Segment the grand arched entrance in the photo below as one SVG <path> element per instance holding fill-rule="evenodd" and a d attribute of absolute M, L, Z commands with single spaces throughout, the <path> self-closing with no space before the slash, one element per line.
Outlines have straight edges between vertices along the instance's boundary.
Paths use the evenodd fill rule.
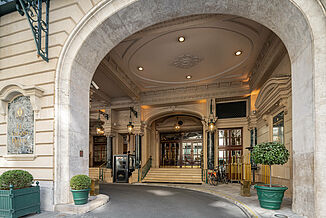
<path fill-rule="evenodd" d="M 326 54 L 317 52 L 319 47 L 325 44 L 320 29 L 324 30 L 324 26 L 315 29 L 315 25 L 320 25 L 323 21 L 316 17 L 322 13 L 313 2 L 306 3 L 296 2 L 297 6 L 290 1 L 275 2 L 265 1 L 190 1 L 159 1 L 144 0 L 140 1 L 103 1 L 91 10 L 76 27 L 67 40 L 60 56 L 56 74 L 56 129 L 55 142 L 56 146 L 55 199 L 55 203 L 65 203 L 69 201 L 69 180 L 73 174 L 88 173 L 88 157 L 82 156 L 80 150 L 88 154 L 89 102 L 89 86 L 94 73 L 100 62 L 111 49 L 126 37 L 146 27 L 169 19 L 196 14 L 231 14 L 244 17 L 258 22 L 267 27 L 277 34 L 284 43 L 290 56 L 292 73 L 293 129 L 293 208 L 297 213 L 314 214 L 320 217 L 324 210 L 321 206 L 326 197 L 321 190 L 326 190 L 322 182 L 326 177 L 322 174 L 317 174 L 325 162 L 322 143 L 323 132 L 314 128 L 321 127 L 325 119 L 322 115 L 323 83 L 323 68 L 321 62 Z M 309 3 L 309 7 L 304 5 Z"/>

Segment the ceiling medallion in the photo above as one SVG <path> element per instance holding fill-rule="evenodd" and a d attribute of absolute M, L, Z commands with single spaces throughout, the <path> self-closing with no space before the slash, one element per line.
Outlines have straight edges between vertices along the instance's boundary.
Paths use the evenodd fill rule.
<path fill-rule="evenodd" d="M 191 55 L 187 54 L 189 55 L 185 55 L 179 56 L 177 57 L 172 64 L 176 67 L 179 68 L 184 69 L 188 69 L 193 67 L 202 61 L 203 59 L 199 57 L 194 55 Z"/>

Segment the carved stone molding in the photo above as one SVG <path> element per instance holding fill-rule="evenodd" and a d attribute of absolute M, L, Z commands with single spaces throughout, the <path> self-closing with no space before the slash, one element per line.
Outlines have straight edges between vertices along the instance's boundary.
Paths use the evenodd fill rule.
<path fill-rule="evenodd" d="M 256 101 L 255 104 L 258 114 L 257 116 L 264 117 L 262 116 L 269 113 L 276 108 L 280 108 L 281 107 L 283 108 L 285 112 L 287 112 L 289 107 L 288 100 L 287 101 L 288 98 L 291 94 L 291 78 L 287 76 L 282 77 L 270 78 L 263 86 L 259 93 Z"/>
<path fill-rule="evenodd" d="M 251 70 L 251 74 L 249 76 L 249 81 L 251 90 L 253 90 L 261 87 L 265 82 L 272 74 L 283 58 L 286 54 L 287 52 L 285 47 L 281 40 L 274 34 L 271 34 L 263 46 L 257 58 L 257 60 L 255 64 Z"/>
<path fill-rule="evenodd" d="M 113 59 L 108 56 L 104 58 L 100 64 L 100 65 L 106 69 L 115 80 L 120 82 L 122 85 L 123 90 L 134 100 L 135 100 L 139 99 L 140 93 L 141 92 L 139 88 L 127 75 L 116 63 Z"/>
<path fill-rule="evenodd" d="M 163 117 L 165 117 L 169 115 L 181 114 L 185 115 L 194 116 L 200 119 L 204 119 L 204 115 L 200 109 L 196 108 L 193 107 L 193 105 L 188 107 L 184 106 L 173 106 L 161 107 L 153 109 L 146 110 L 142 110 L 142 118 L 144 123 L 148 126 L 149 126 L 153 123 L 152 122 Z"/>
<path fill-rule="evenodd" d="M 250 93 L 248 85 L 228 82 L 226 87 L 224 83 L 217 83 L 208 85 L 194 86 L 175 88 L 153 91 L 143 92 L 141 96 L 141 104 L 153 104 L 158 103 L 162 104 L 166 103 L 179 102 L 191 101 L 210 98 L 218 98 L 236 96 L 242 96 Z"/>
<path fill-rule="evenodd" d="M 20 154 L 18 155 L 6 155 L 2 156 L 6 159 L 4 160 L 11 161 L 32 161 L 39 156 L 35 155 L 36 154 Z"/>
<path fill-rule="evenodd" d="M 289 102 L 288 98 L 285 97 L 285 98 L 280 99 L 279 103 L 278 103 L 280 107 L 282 107 L 284 111 L 285 115 L 286 113 L 287 115 L 289 106 Z"/>
<path fill-rule="evenodd" d="M 271 117 L 269 114 L 264 114 L 262 117 L 262 119 L 264 122 L 267 127 L 269 123 L 269 121 Z"/>
<path fill-rule="evenodd" d="M 32 104 L 33 110 L 37 115 L 41 108 L 40 101 L 40 99 L 42 96 L 44 92 L 41 88 L 34 86 L 24 86 L 20 84 L 10 84 L 3 86 L 0 90 L 0 114 L 4 116 L 6 115 L 7 108 L 7 104 L 17 96 L 20 95 L 29 96 L 31 104 Z"/>
<path fill-rule="evenodd" d="M 249 130 L 253 128 L 257 127 L 257 116 L 254 114 L 252 114 L 247 117 L 248 123 L 248 130 Z"/>

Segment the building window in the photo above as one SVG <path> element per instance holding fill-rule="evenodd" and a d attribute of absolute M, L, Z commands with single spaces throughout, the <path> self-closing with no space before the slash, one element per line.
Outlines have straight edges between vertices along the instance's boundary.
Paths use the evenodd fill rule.
<path fill-rule="evenodd" d="M 34 142 L 34 113 L 32 105 L 30 101 L 30 97 L 26 96 L 18 96 L 13 101 L 8 104 L 8 116 L 7 139 L 7 148 L 8 154 L 33 154 Z"/>
<path fill-rule="evenodd" d="M 273 123 L 272 140 L 274 142 L 278 142 L 284 144 L 284 111 L 282 111 L 282 112 L 273 117 Z"/>
<path fill-rule="evenodd" d="M 240 146 L 242 146 L 242 128 L 236 128 L 232 129 L 219 129 L 219 147 Z"/>
<path fill-rule="evenodd" d="M 220 165 L 224 165 L 228 166 L 239 158 L 241 157 L 242 153 L 243 145 L 242 128 L 230 128 L 228 129 L 218 129 L 219 143 L 218 153 L 219 155 L 218 159 L 218 164 Z"/>

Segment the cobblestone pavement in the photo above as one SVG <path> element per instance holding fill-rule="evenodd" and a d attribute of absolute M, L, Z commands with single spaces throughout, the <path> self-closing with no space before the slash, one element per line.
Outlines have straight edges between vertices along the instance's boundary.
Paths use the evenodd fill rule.
<path fill-rule="evenodd" d="M 216 186 L 205 184 L 200 185 L 176 184 L 165 184 L 158 183 L 154 184 L 149 185 L 165 186 L 172 187 L 183 188 L 205 192 L 214 194 L 225 198 L 236 204 L 246 210 L 252 213 L 252 217 L 273 218 L 277 217 L 290 218 L 304 218 L 296 214 L 291 211 L 291 200 L 286 198 L 283 199 L 282 206 L 280 210 L 272 210 L 264 209 L 260 207 L 257 195 L 255 189 L 251 189 L 251 197 L 244 197 L 240 195 L 240 184 L 235 183 L 229 184 L 220 184 Z M 146 184 L 138 184 L 141 185 L 148 185 Z"/>

